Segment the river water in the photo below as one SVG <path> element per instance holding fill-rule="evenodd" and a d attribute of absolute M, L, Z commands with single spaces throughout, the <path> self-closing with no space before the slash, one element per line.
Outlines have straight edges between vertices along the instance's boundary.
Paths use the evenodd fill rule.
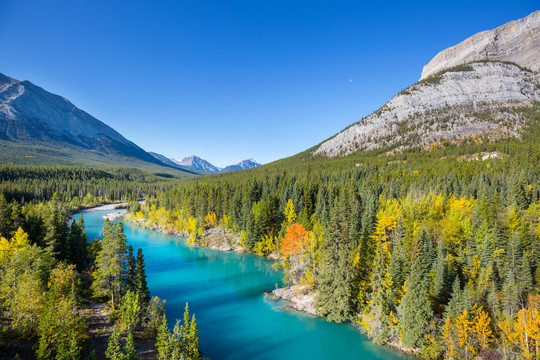
<path fill-rule="evenodd" d="M 129 243 L 136 250 L 142 247 L 146 265 L 146 272 L 151 295 L 167 300 L 167 318 L 172 328 L 175 319 L 182 318 L 186 302 L 189 302 L 190 311 L 195 314 L 200 334 L 202 355 L 216 360 L 223 359 L 314 359 L 411 359 L 392 350 L 375 345 L 351 325 L 330 323 L 303 313 L 284 309 L 285 303 L 263 294 L 281 284 L 282 274 L 272 269 L 272 261 L 252 255 L 218 251 L 206 248 L 189 247 L 183 238 L 141 228 L 125 222 L 125 233 Z M 110 211 L 84 212 L 84 219 L 89 242 L 102 234 L 103 216 Z"/>

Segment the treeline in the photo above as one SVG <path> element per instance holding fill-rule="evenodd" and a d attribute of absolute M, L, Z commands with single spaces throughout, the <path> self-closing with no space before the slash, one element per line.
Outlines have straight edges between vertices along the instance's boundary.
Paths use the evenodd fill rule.
<path fill-rule="evenodd" d="M 4 195 L 0 193 L 0 287 L 0 311 L 2 315 L 0 338 L 0 353 L 17 358 L 19 350 L 25 357 L 32 353 L 37 359 L 90 359 L 104 355 L 109 359 L 137 359 L 137 342 L 157 336 L 156 349 L 160 359 L 199 359 L 199 339 L 195 317 L 172 332 L 168 329 L 165 317 L 165 301 L 150 295 L 146 279 L 144 258 L 141 248 L 135 252 L 127 243 L 122 224 L 105 223 L 103 239 L 96 239 L 89 243 L 85 231 L 83 218 L 71 219 L 68 205 L 61 200 L 62 196 L 56 192 L 48 202 L 34 203 L 8 203 Z M 105 354 L 96 354 L 96 349 L 92 347 L 85 311 L 91 309 L 94 302 L 110 302 L 109 318 L 114 323 Z"/>
<path fill-rule="evenodd" d="M 536 146 L 537 122 L 533 122 L 521 139 L 506 139 L 497 143 L 471 143 L 458 147 L 435 148 L 429 152 L 417 150 L 391 156 L 373 153 L 347 158 L 330 160 L 323 166 L 317 166 L 322 160 L 303 154 L 282 164 L 234 174 L 184 180 L 175 189 L 159 194 L 144 205 L 134 204 L 130 210 L 135 218 L 144 218 L 150 223 L 191 232 L 190 241 L 200 244 L 204 229 L 219 225 L 240 234 L 245 251 L 262 255 L 275 254 L 280 256 L 287 282 L 311 289 L 317 293 L 316 306 L 320 314 L 335 322 L 351 321 L 359 324 L 376 342 L 410 350 L 425 358 L 471 359 L 475 356 L 486 358 L 540 358 L 538 282 L 540 278 L 540 149 Z M 460 156 L 482 151 L 498 151 L 501 158 L 467 161 Z"/>
<path fill-rule="evenodd" d="M 40 202 L 50 200 L 55 193 L 60 193 L 64 202 L 70 202 L 72 207 L 77 208 L 82 205 L 93 205 L 106 202 L 141 199 L 172 188 L 172 184 L 178 180 L 169 175 L 151 174 L 138 169 L 130 168 L 99 169 L 84 167 L 54 166 L 0 165 L 0 190 L 9 201 L 27 202 L 32 201 Z"/>

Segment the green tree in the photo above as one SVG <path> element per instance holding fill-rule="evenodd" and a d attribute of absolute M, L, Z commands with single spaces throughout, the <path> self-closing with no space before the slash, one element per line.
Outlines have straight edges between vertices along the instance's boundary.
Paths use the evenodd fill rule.
<path fill-rule="evenodd" d="M 133 248 L 130 244 L 127 248 L 126 264 L 125 287 L 125 291 L 137 291 L 136 284 L 136 280 L 137 276 L 136 269 L 136 261 L 135 257 L 133 253 Z"/>
<path fill-rule="evenodd" d="M 133 331 L 128 331 L 128 334 L 126 340 L 126 346 L 125 346 L 123 359 L 126 360 L 136 360 L 138 359 L 135 342 L 133 334 Z"/>
<path fill-rule="evenodd" d="M 122 349 L 122 346 L 120 338 L 120 333 L 116 327 L 113 327 L 112 333 L 109 337 L 108 341 L 105 355 L 108 360 L 123 360 L 124 356 Z"/>
<path fill-rule="evenodd" d="M 401 302 L 400 307 L 401 318 L 399 324 L 399 330 L 402 336 L 402 342 L 407 347 L 412 347 L 421 346 L 423 341 L 423 336 L 426 332 L 433 313 L 429 299 L 429 282 L 426 270 L 426 262 L 424 256 L 424 250 L 426 239 L 424 231 L 415 243 L 411 258 L 411 269 L 405 285 L 405 294 Z"/>
<path fill-rule="evenodd" d="M 140 247 L 137 252 L 136 264 L 135 269 L 135 287 L 140 300 L 145 304 L 149 303 L 150 298 L 150 294 L 147 283 L 145 270 L 145 266 L 143 252 Z"/>
<path fill-rule="evenodd" d="M 127 246 L 122 224 L 115 225 L 106 220 L 104 226 L 104 236 L 102 242 L 102 249 L 98 254 L 96 260 L 96 269 L 93 274 L 94 280 L 92 287 L 96 296 L 110 296 L 113 309 L 115 306 L 115 297 L 120 296 L 123 279 Z"/>
<path fill-rule="evenodd" d="M 130 332 L 135 328 L 140 321 L 141 307 L 140 308 L 139 296 L 138 294 L 130 290 L 129 289 L 122 299 L 120 309 L 120 331 L 126 331 Z"/>
<path fill-rule="evenodd" d="M 356 296 L 353 287 L 354 271 L 353 271 L 351 255 L 348 246 L 346 232 L 343 227 L 344 224 L 340 222 L 339 215 L 336 206 L 331 213 L 331 229 L 328 233 L 328 240 L 324 243 L 321 274 L 319 280 L 319 289 L 316 301 L 317 306 L 321 315 L 325 316 L 330 322 L 342 322 L 351 320 L 352 313 L 354 309 L 354 304 Z"/>
<path fill-rule="evenodd" d="M 12 228 L 11 213 L 9 206 L 3 192 L 0 192 L 0 237 L 9 238 L 11 237 Z"/>
<path fill-rule="evenodd" d="M 157 359 L 162 360 L 168 360 L 170 357 L 170 336 L 166 316 L 167 315 L 163 315 L 162 320 L 157 332 L 156 339 L 155 347 L 158 354 Z"/>

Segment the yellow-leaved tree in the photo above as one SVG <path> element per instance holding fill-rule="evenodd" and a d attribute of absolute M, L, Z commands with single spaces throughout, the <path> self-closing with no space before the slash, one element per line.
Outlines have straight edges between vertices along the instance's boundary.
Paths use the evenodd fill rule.
<path fill-rule="evenodd" d="M 540 301 L 539 297 L 530 295 L 528 301 L 528 306 L 521 309 L 515 316 L 500 323 L 498 325 L 502 332 L 502 340 L 510 343 L 521 356 L 523 358 L 528 360 L 540 358 L 540 315 L 537 306 Z"/>

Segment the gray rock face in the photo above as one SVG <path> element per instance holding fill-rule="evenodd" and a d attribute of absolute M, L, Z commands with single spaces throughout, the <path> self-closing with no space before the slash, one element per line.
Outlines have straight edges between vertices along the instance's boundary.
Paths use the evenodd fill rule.
<path fill-rule="evenodd" d="M 314 153 L 329 156 L 346 155 L 355 151 L 375 149 L 385 146 L 404 148 L 412 146 L 425 145 L 447 139 L 461 138 L 474 135 L 485 134 L 496 137 L 503 134 L 518 135 L 519 116 L 508 109 L 518 106 L 529 106 L 535 101 L 540 101 L 540 90 L 534 73 L 522 70 L 515 65 L 496 62 L 482 62 L 463 66 L 457 71 L 449 71 L 416 83 L 393 98 L 378 111 L 348 128 L 322 144 Z"/>
<path fill-rule="evenodd" d="M 535 72 L 540 70 L 540 9 L 524 18 L 513 21 L 493 29 L 478 33 L 458 44 L 442 51 L 433 58 L 429 63 L 424 66 L 421 79 L 424 79 L 441 71 L 465 63 L 481 60 L 487 60 L 510 61 Z"/>

